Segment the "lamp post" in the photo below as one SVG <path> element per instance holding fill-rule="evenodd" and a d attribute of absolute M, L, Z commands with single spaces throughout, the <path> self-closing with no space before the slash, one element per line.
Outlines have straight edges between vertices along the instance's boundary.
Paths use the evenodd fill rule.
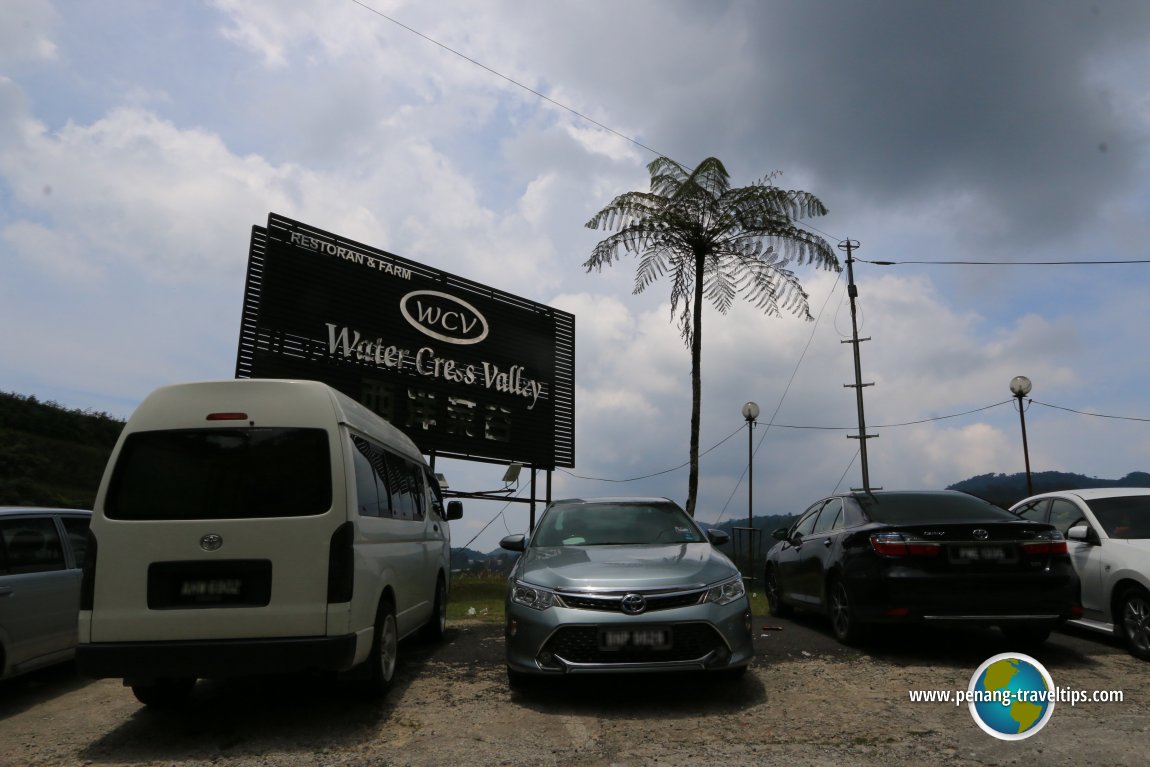
<path fill-rule="evenodd" d="M 1032 390 L 1032 382 L 1026 376 L 1015 376 L 1010 383 L 1010 390 L 1017 399 L 1020 417 L 1027 486 L 1027 496 L 1033 495 L 1033 491 L 1028 449 L 1023 400 Z"/>
<path fill-rule="evenodd" d="M 748 542 L 747 578 L 753 577 L 754 571 L 754 565 L 753 548 L 754 544 L 753 525 L 753 448 L 752 431 L 760 411 L 759 405 L 752 401 L 748 401 L 742 408 L 741 412 L 747 423 L 748 431 Z"/>

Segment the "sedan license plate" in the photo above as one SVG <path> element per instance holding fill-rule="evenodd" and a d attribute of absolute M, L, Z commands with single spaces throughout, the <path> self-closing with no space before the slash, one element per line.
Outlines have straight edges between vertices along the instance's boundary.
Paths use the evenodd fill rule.
<path fill-rule="evenodd" d="M 635 649 L 658 650 L 666 650 L 671 648 L 672 644 L 670 629 L 665 627 L 647 627 L 645 628 L 619 629 L 601 629 L 599 636 L 600 649 L 606 651 Z"/>
<path fill-rule="evenodd" d="M 960 546 L 954 549 L 954 558 L 960 561 L 1006 561 L 1009 557 L 1006 549 L 1000 546 Z"/>

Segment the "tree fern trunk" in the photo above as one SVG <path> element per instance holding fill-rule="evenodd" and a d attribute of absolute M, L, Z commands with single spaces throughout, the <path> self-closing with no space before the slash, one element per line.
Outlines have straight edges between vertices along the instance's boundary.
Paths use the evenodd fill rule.
<path fill-rule="evenodd" d="M 701 411 L 701 333 L 704 270 L 704 256 L 696 255 L 693 304 L 692 310 L 691 347 L 691 394 L 692 398 L 690 436 L 690 466 L 686 512 L 694 518 L 699 477 L 699 450 Z"/>

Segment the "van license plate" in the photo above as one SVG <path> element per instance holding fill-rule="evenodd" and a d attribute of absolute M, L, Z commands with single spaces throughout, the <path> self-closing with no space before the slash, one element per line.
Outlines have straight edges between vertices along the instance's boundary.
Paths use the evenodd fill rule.
<path fill-rule="evenodd" d="M 218 579 L 207 579 L 185 580 L 181 587 L 180 596 L 185 598 L 198 599 L 206 599 L 238 597 L 242 594 L 243 588 L 242 580 L 238 578 L 220 578 Z"/>
<path fill-rule="evenodd" d="M 216 561 L 190 561 L 156 562 L 148 566 L 148 609 L 181 609 L 243 607 L 261 607 L 270 604 L 272 569 L 270 560 L 220 560 Z"/>
<path fill-rule="evenodd" d="M 600 633 L 600 649 L 605 651 L 614 650 L 636 649 L 665 650 L 672 648 L 671 632 L 669 628 L 661 627 L 657 628 L 619 629 L 603 629 Z"/>

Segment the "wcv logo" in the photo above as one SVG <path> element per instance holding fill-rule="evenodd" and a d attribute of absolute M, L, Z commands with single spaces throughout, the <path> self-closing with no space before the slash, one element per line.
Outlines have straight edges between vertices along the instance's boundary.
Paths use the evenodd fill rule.
<path fill-rule="evenodd" d="M 459 298 L 437 291 L 420 290 L 408 293 L 400 299 L 400 311 L 408 323 L 425 335 L 447 343 L 466 345 L 478 343 L 487 337 L 489 329 L 486 319 L 475 307 Z"/>

